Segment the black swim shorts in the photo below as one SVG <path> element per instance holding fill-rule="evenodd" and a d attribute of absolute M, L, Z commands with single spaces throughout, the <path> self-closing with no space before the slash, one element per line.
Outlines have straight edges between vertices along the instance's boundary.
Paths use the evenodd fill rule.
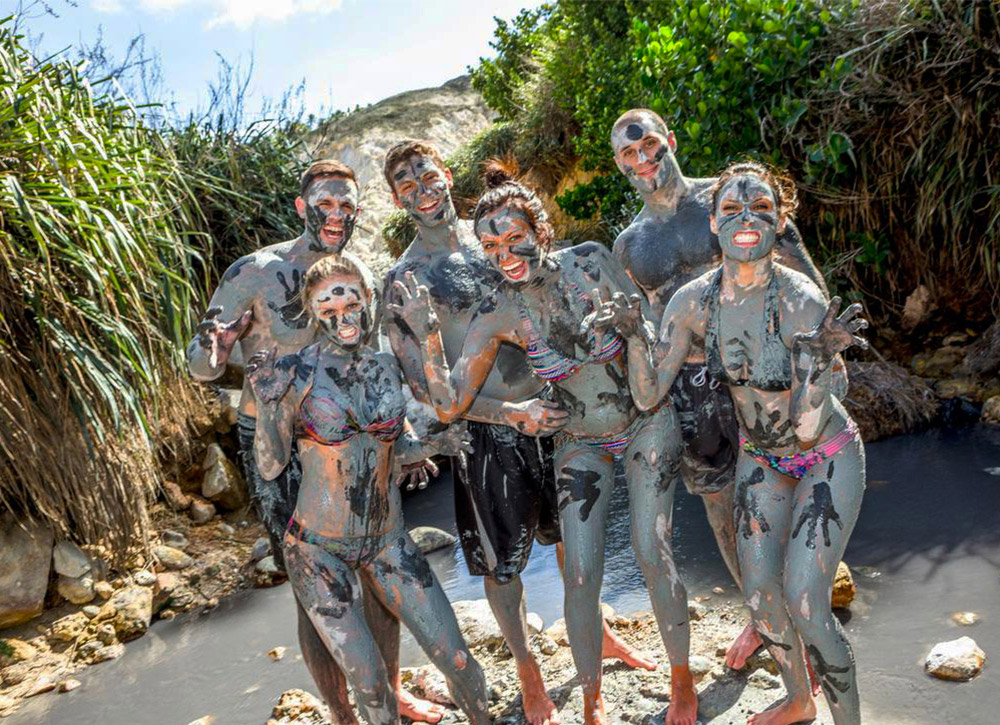
<path fill-rule="evenodd" d="M 676 410 L 684 443 L 681 454 L 680 467 L 682 477 L 689 492 L 697 495 L 717 492 L 732 484 L 739 445 L 738 422 L 732 398 L 728 389 L 721 381 L 713 380 L 708 373 L 707 366 L 702 364 L 684 364 L 671 389 L 670 396 Z"/>
<path fill-rule="evenodd" d="M 489 576 L 501 583 L 509 581 L 525 568 L 535 539 L 544 545 L 554 544 L 561 540 L 556 499 L 552 457 L 553 445 L 551 437 L 532 437 L 507 426 L 468 421 L 467 426 L 472 438 L 473 454 L 453 459 L 457 529 L 469 571 L 473 576 Z"/>

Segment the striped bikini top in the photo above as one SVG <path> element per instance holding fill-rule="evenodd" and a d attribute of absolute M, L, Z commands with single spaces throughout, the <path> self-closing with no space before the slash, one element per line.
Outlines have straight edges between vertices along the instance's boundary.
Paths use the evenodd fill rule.
<path fill-rule="evenodd" d="M 363 433 L 370 434 L 384 442 L 391 442 L 398 437 L 403 427 L 404 414 L 384 419 L 378 419 L 365 425 L 359 422 L 352 411 L 343 411 L 340 405 L 329 399 L 307 396 L 300 406 L 297 428 L 297 435 L 320 444 L 333 446 L 340 445 L 352 438 Z M 346 417 L 346 422 L 340 426 L 331 425 L 329 421 L 340 421 Z"/>
<path fill-rule="evenodd" d="M 541 379 L 552 382 L 562 381 L 572 376 L 586 364 L 604 364 L 618 356 L 623 349 L 624 341 L 619 335 L 605 336 L 603 344 L 596 350 L 596 336 L 592 331 L 590 339 L 590 355 L 586 360 L 582 361 L 566 357 L 549 346 L 537 330 L 526 308 L 521 304 L 519 311 L 523 335 L 526 342 L 526 353 L 531 370 Z"/>

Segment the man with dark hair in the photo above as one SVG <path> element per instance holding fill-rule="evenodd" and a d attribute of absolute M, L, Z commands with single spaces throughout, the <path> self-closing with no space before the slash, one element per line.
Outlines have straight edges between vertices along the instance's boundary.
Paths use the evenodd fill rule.
<path fill-rule="evenodd" d="M 657 325 L 669 300 L 680 287 L 721 264 L 722 254 L 717 235 L 710 228 L 709 218 L 713 211 L 711 190 L 716 178 L 685 178 L 674 155 L 678 142 L 661 117 L 651 110 L 638 108 L 623 113 L 611 128 L 611 140 L 616 164 L 645 202 L 634 222 L 617 237 L 612 250 L 648 299 Z M 734 471 L 739 443 L 736 415 L 728 388 L 708 375 L 703 344 L 697 341 L 669 394 L 677 411 L 684 441 L 681 458 L 681 475 L 689 492 L 701 496 L 721 553 L 736 582 L 740 582 L 733 517 Z M 807 275 L 827 297 L 825 282 L 810 257 L 794 224 L 789 220 L 776 243 L 775 254 L 778 262 Z M 726 665 L 741 670 L 746 660 L 761 644 L 761 638 L 749 624 L 727 653 Z M 838 357 L 833 369 L 840 378 L 837 387 L 841 393 L 847 388 L 842 362 Z"/>
<path fill-rule="evenodd" d="M 245 360 L 259 350 L 275 350 L 278 356 L 297 352 L 313 342 L 315 331 L 303 313 L 300 294 L 305 273 L 320 258 L 343 251 L 351 237 L 359 211 L 359 190 L 354 171 L 339 161 L 330 159 L 315 161 L 303 172 L 295 207 L 304 224 L 302 235 L 292 240 L 264 247 L 235 261 L 223 275 L 195 336 L 187 348 L 190 373 L 197 380 L 210 381 L 222 376 L 234 346 L 239 341 Z M 256 402 L 248 381 L 244 381 L 237 422 L 242 467 L 253 503 L 269 535 L 276 563 L 283 568 L 282 549 L 284 530 L 296 507 L 301 471 L 295 447 L 288 465 L 279 477 L 268 482 L 259 474 L 253 452 L 256 424 Z M 358 722 L 347 699 L 346 679 L 297 602 L 300 645 L 305 661 L 338 722 L 348 725 Z M 399 622 L 372 597 L 364 597 L 367 617 L 395 681 L 402 714 L 413 719 L 435 722 L 444 715 L 441 706 L 415 698 L 400 686 L 398 668 Z M 369 280 L 369 289 L 378 290 L 373 280 Z"/>
<path fill-rule="evenodd" d="M 493 369 L 466 416 L 474 453 L 454 460 L 456 517 L 460 540 L 470 573 L 483 577 L 486 596 L 517 665 L 526 720 L 533 725 L 548 725 L 560 722 L 555 705 L 547 695 L 539 666 L 528 646 L 524 592 L 520 577 L 535 539 L 546 545 L 560 541 L 550 436 L 564 425 L 568 415 L 556 404 L 545 399 L 544 388 L 530 372 L 523 351 L 503 343 Z M 435 149 L 423 141 L 402 141 L 388 150 L 383 171 L 397 206 L 406 210 L 417 225 L 417 236 L 387 276 L 386 299 L 394 299 L 393 283 L 410 271 L 428 288 L 440 323 L 447 359 L 455 363 L 470 323 L 484 297 L 499 284 L 499 273 L 488 263 L 469 224 L 458 219 L 451 197 L 452 175 Z M 386 318 L 389 340 L 416 400 L 430 402 L 416 335 L 400 317 Z M 618 657 L 631 666 L 655 667 L 629 648 L 605 624 L 603 656 Z"/>

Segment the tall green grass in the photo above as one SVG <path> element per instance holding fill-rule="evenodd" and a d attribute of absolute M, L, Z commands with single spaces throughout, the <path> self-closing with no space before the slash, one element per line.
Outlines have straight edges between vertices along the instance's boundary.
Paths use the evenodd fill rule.
<path fill-rule="evenodd" d="M 0 22 L 0 505 L 21 515 L 41 516 L 68 537 L 107 544 L 120 553 L 144 534 L 147 504 L 159 480 L 154 440 L 161 423 L 184 425 L 192 395 L 181 352 L 207 294 L 228 262 L 254 247 L 294 237 L 299 222 L 293 210 L 298 165 L 295 123 L 235 125 L 224 118 L 189 120 L 178 129 L 150 126 L 115 82 L 94 82 L 67 59 L 34 59 L 9 18 Z"/>

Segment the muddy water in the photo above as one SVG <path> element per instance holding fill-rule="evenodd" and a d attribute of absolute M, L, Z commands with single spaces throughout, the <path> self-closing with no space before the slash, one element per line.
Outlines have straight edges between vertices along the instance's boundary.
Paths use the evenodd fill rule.
<path fill-rule="evenodd" d="M 963 684 L 941 683 L 922 674 L 922 660 L 934 643 L 970 634 L 988 654 L 1000 658 L 1000 474 L 1000 440 L 1000 431 L 972 428 L 959 431 L 937 431 L 875 443 L 868 447 L 869 490 L 845 559 L 855 568 L 860 592 L 846 627 L 857 656 L 865 718 L 902 725 L 958 724 L 994 725 L 1000 722 L 1000 670 L 990 665 L 976 681 Z M 99 723 L 103 725 L 182 725 L 211 714 L 219 725 L 261 725 L 280 692 L 291 687 L 312 688 L 297 648 L 290 593 L 287 586 L 270 590 L 249 592 L 228 599 L 214 612 L 157 623 L 145 637 L 129 645 L 122 659 L 90 668 L 77 676 L 85 686 L 69 694 L 41 696 L 25 704 L 5 725 L 48 723 Z M 690 595 L 707 595 L 716 585 L 733 592 L 698 500 L 681 491 L 675 514 L 676 553 Z M 627 503 L 624 487 L 618 486 L 609 529 L 604 599 L 623 613 L 649 606 L 628 542 Z M 538 612 L 548 624 L 561 615 L 562 597 L 553 550 L 537 547 L 523 576 L 530 610 Z M 430 524 L 453 530 L 450 488 L 443 483 L 406 501 L 407 525 Z M 452 600 L 482 597 L 481 583 L 469 577 L 456 551 L 432 554 L 434 568 Z M 978 612 L 983 620 L 973 628 L 959 628 L 950 622 L 951 613 L 968 610 Z M 424 661 L 409 638 L 404 644 L 404 665 Z M 290 648 L 283 662 L 270 662 L 265 653 L 278 644 Z"/>

